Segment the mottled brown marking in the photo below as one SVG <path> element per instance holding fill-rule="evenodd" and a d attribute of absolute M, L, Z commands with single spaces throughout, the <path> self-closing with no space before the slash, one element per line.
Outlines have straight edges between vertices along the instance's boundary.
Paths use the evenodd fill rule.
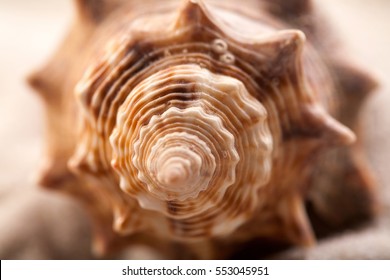
<path fill-rule="evenodd" d="M 197 96 L 191 93 L 186 93 L 188 94 L 182 93 L 184 94 L 179 94 L 176 98 L 177 100 L 186 102 L 190 101 L 193 101 L 197 99 Z"/>
<path fill-rule="evenodd" d="M 266 4 L 269 11 L 273 14 L 279 17 L 284 19 L 289 18 L 297 18 L 306 14 L 309 14 L 312 10 L 312 0 L 287 0 L 289 1 L 281 0 L 263 0 Z"/>
<path fill-rule="evenodd" d="M 43 77 L 37 72 L 36 74 L 35 72 L 28 76 L 27 81 L 30 86 L 34 89 L 38 91 L 43 93 L 43 92 L 47 91 L 47 84 Z"/>
<path fill-rule="evenodd" d="M 102 21 L 107 16 L 111 13 L 118 7 L 120 6 L 120 0 L 76 0 L 76 5 L 80 18 L 85 20 L 85 19 L 91 22 L 96 24 Z"/>
<path fill-rule="evenodd" d="M 292 127 L 288 128 L 284 127 L 282 137 L 282 141 L 287 142 L 293 140 L 297 140 L 301 138 L 310 138 L 317 139 L 317 140 L 322 138 L 322 135 L 323 131 L 321 128 L 317 127 L 309 128 L 305 127 L 298 123 L 292 123 Z"/>
<path fill-rule="evenodd" d="M 168 212 L 172 214 L 176 214 L 178 210 L 177 204 L 175 202 L 171 201 L 167 201 L 167 206 Z"/>

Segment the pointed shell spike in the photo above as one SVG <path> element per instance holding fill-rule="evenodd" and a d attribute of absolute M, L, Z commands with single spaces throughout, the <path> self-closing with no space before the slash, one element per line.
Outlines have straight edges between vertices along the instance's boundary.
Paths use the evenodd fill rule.
<path fill-rule="evenodd" d="M 283 208 L 282 215 L 284 221 L 284 225 L 287 237 L 294 243 L 298 245 L 305 246 L 311 246 L 315 244 L 316 239 L 313 231 L 311 227 L 310 222 L 305 209 L 304 203 L 301 197 L 297 194 L 293 194 L 287 200 Z"/>
<path fill-rule="evenodd" d="M 313 134 L 313 136 L 317 136 L 325 140 L 327 144 L 334 145 L 348 145 L 354 143 L 356 140 L 356 136 L 353 131 L 336 120 L 327 113 L 319 106 L 306 106 L 303 111 L 304 113 L 304 117 L 307 122 L 308 126 L 308 134 Z"/>
<path fill-rule="evenodd" d="M 176 29 L 184 26 L 193 25 L 210 25 L 211 21 L 211 17 L 208 12 L 202 0 L 185 0 L 183 5 L 179 12 L 178 17 L 175 22 L 174 27 Z"/>

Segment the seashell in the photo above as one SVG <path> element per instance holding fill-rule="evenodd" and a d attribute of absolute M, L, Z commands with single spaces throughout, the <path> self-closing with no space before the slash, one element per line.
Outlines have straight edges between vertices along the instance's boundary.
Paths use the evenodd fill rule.
<path fill-rule="evenodd" d="M 48 151 L 40 181 L 41 185 L 67 193 L 81 200 L 91 214 L 95 231 L 94 249 L 101 254 L 123 248 L 128 244 L 147 244 L 178 256 L 173 248 L 181 248 L 181 257 L 214 258 L 231 257 L 253 241 L 262 240 L 301 245 L 313 245 L 316 235 L 321 236 L 321 227 L 337 227 L 346 222 L 372 216 L 376 209 L 374 183 L 356 142 L 357 113 L 365 98 L 376 86 L 375 79 L 334 51 L 335 40 L 320 28 L 324 26 L 311 0 L 281 1 L 247 1 L 239 7 L 236 1 L 149 1 L 95 1 L 77 0 L 78 16 L 63 45 L 44 68 L 30 76 L 29 82 L 41 95 L 46 105 L 48 133 Z M 335 208 L 344 198 L 343 194 L 360 199 L 350 201 L 345 215 L 337 214 Z M 340 188 L 330 200 L 327 192 L 333 185 Z"/>

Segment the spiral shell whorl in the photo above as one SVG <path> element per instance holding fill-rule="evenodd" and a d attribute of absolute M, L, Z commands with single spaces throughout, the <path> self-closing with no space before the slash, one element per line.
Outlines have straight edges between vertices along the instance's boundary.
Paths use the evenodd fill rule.
<path fill-rule="evenodd" d="M 217 212 L 208 223 L 208 228 L 216 226 L 223 221 L 217 217 L 226 211 L 225 207 L 232 208 L 226 212 L 233 212 L 239 203 L 246 212 L 256 205 L 255 201 L 258 188 L 266 184 L 270 175 L 272 140 L 266 121 L 266 112 L 263 106 L 248 93 L 242 83 L 233 78 L 215 74 L 196 65 L 188 64 L 169 67 L 154 74 L 139 83 L 131 92 L 118 110 L 118 121 L 110 138 L 114 153 L 112 164 L 120 176 L 122 190 L 137 199 L 142 208 L 157 211 L 172 219 L 198 219 L 193 224 L 194 228 L 206 227 L 199 219 L 210 209 Z M 223 198 L 228 189 L 243 193 L 241 199 L 226 203 Z M 236 213 L 232 218 L 234 219 L 247 213 Z"/>
<path fill-rule="evenodd" d="M 203 115 L 197 113 L 197 107 L 183 110 L 174 108 L 170 108 L 159 118 L 154 119 L 151 123 L 152 124 L 143 130 L 151 130 L 157 125 L 156 121 L 166 123 L 173 120 L 177 126 L 174 131 L 179 130 L 188 130 L 188 132 L 175 132 L 169 133 L 160 138 L 152 148 L 152 152 L 146 161 L 142 161 L 148 165 L 148 169 L 158 181 L 160 186 L 163 185 L 164 192 L 159 194 L 165 196 L 165 200 L 173 200 L 175 199 L 182 200 L 188 197 L 196 198 L 200 191 L 204 190 L 210 181 L 216 165 L 213 153 L 205 142 L 197 136 L 191 133 L 192 127 L 185 127 L 185 123 L 189 121 L 195 123 L 194 119 Z M 180 190 L 173 192 L 169 191 L 172 187 L 177 189 L 178 182 L 172 182 L 170 176 L 172 176 L 172 172 L 177 172 L 177 168 L 182 169 L 183 173 L 177 175 L 181 176 L 183 183 Z M 141 139 L 148 139 L 147 134 L 144 138 L 141 131 Z M 145 177 L 140 174 L 138 176 L 141 180 Z M 156 133 L 164 134 L 164 129 Z M 133 160 L 135 166 L 137 166 L 136 160 Z M 149 191 L 153 192 L 153 189 L 149 187 Z M 168 167 L 174 168 L 169 171 Z M 139 150 L 139 155 L 143 152 Z M 234 168 L 230 169 L 233 173 Z M 230 140 L 233 140 L 232 135 Z M 168 186 L 168 181 L 171 181 Z"/>
<path fill-rule="evenodd" d="M 148 173 L 154 174 L 159 184 L 163 186 L 165 192 L 172 190 L 178 190 L 177 199 L 181 200 L 190 197 L 196 197 L 201 189 L 194 194 L 192 190 L 196 185 L 201 177 L 201 174 L 209 175 L 207 172 L 213 173 L 215 169 L 215 160 L 208 146 L 201 140 L 197 137 L 187 133 L 171 133 L 159 139 L 152 149 L 152 153 L 147 161 L 149 164 Z M 210 176 L 202 176 L 202 181 L 206 186 L 210 180 Z M 201 144 L 197 147 L 202 154 L 192 151 L 197 143 Z M 206 157 L 211 157 L 208 161 L 202 159 Z M 173 199 L 167 196 L 166 200 Z M 186 195 L 186 192 L 191 192 Z M 153 191 L 153 189 L 148 190 Z"/>

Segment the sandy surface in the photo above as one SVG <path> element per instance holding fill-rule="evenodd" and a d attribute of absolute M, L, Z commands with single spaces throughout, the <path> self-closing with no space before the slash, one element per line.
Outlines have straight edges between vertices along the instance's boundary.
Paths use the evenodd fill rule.
<path fill-rule="evenodd" d="M 2 0 L 0 4 L 0 153 L 0 251 L 0 258 L 90 258 L 88 224 L 82 211 L 76 203 L 58 195 L 41 191 L 34 183 L 34 174 L 39 166 L 43 143 L 42 112 L 40 101 L 26 86 L 23 78 L 36 66 L 41 65 L 59 43 L 72 16 L 72 7 L 70 2 L 65 0 L 47 1 L 43 0 L 27 1 Z M 381 81 L 383 86 L 369 102 L 364 110 L 365 144 L 366 152 L 379 180 L 383 211 L 378 220 L 371 227 L 321 241 L 319 245 L 311 249 L 290 251 L 285 257 L 310 258 L 390 258 L 390 174 L 389 170 L 390 158 L 390 113 L 388 108 L 390 103 L 388 72 L 390 74 L 390 56 L 387 51 L 390 44 L 390 1 L 384 0 L 327 0 L 325 9 L 354 55 L 365 65 L 374 71 Z"/>

